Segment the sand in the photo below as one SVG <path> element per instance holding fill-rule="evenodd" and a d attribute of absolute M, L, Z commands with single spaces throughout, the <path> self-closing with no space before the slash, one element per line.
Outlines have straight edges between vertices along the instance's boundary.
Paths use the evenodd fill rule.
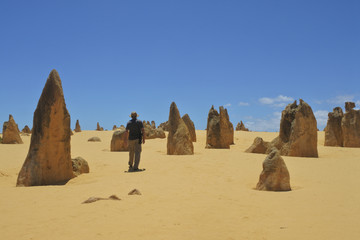
<path fill-rule="evenodd" d="M 146 168 L 146 172 L 126 173 L 128 157 L 127 152 L 110 152 L 110 142 L 113 131 L 83 131 L 72 136 L 71 145 L 72 157 L 80 156 L 87 160 L 90 166 L 90 172 L 73 179 L 63 186 L 15 187 L 17 175 L 25 159 L 29 147 L 30 136 L 21 136 L 25 144 L 15 145 L 0 145 L 0 238 L 5 240 L 40 239 L 87 239 L 138 239 L 147 240 L 202 239 L 206 240 L 217 239 L 318 239 L 360 239 L 360 174 L 360 149 L 352 148 L 324 147 L 324 132 L 318 132 L 318 142 L 319 158 L 283 157 L 290 172 L 290 181 L 293 191 L 287 192 L 268 192 L 254 190 L 262 169 L 262 162 L 267 155 L 243 153 L 257 135 L 271 141 L 278 133 L 250 132 L 235 132 L 235 143 L 230 150 L 205 149 L 205 131 L 197 131 L 198 142 L 194 143 L 195 154 L 191 156 L 166 156 L 166 139 L 158 139 L 148 140 L 144 146 L 140 167 Z M 81 203 L 90 197 L 108 197 L 115 194 L 122 200 L 103 200 L 87 204 Z M 99 136 L 103 142 L 88 142 L 87 139 L 93 136 Z M 134 188 L 138 188 L 143 195 L 127 195 Z"/>

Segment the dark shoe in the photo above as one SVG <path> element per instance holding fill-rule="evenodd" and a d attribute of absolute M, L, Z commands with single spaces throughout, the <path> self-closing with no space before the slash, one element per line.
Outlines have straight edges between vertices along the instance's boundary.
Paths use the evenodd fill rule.
<path fill-rule="evenodd" d="M 146 169 L 141 169 L 137 168 L 137 169 L 132 170 L 135 172 L 145 171 L 144 170 Z"/>

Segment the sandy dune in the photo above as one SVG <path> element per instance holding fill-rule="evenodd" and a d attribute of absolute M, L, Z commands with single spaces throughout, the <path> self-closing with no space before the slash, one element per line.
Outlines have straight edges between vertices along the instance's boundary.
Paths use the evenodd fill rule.
<path fill-rule="evenodd" d="M 25 144 L 17 145 L 0 145 L 0 238 L 5 240 L 40 239 L 87 239 L 138 239 L 147 240 L 202 239 L 206 240 L 217 239 L 318 239 L 360 239 L 360 176 L 360 149 L 352 148 L 324 147 L 324 133 L 320 131 L 318 144 L 319 158 L 283 157 L 289 170 L 293 192 L 264 192 L 254 190 L 266 155 L 243 153 L 257 135 L 269 141 L 275 137 L 278 133 L 248 132 L 235 132 L 235 143 L 230 150 L 205 149 L 205 131 L 197 131 L 198 142 L 194 144 L 195 156 L 166 156 L 166 139 L 148 140 L 143 147 L 142 160 L 140 166 L 148 170 L 138 173 L 123 173 L 127 168 L 128 154 L 124 152 L 110 152 L 111 131 L 83 131 L 72 136 L 72 157 L 81 156 L 87 160 L 90 166 L 90 173 L 82 175 L 70 181 L 64 186 L 15 187 L 17 175 L 25 159 L 29 146 L 30 136 L 21 136 Z M 80 204 L 90 197 L 108 197 L 114 194 L 121 198 L 121 201 L 108 200 L 85 204 Z M 126 194 L 134 188 L 140 189 L 142 195 L 130 196 Z M 87 142 L 91 136 L 98 136 L 103 140 L 99 143 Z"/>

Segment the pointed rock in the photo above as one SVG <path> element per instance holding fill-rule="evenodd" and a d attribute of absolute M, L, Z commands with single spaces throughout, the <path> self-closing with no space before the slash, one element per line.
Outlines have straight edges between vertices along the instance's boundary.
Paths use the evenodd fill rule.
<path fill-rule="evenodd" d="M 188 114 L 185 114 L 182 118 L 188 129 L 190 134 L 191 140 L 192 142 L 196 142 L 196 135 L 195 126 L 193 122 L 190 118 Z"/>
<path fill-rule="evenodd" d="M 227 109 L 222 106 L 219 108 L 220 112 L 220 120 L 222 128 L 222 134 L 224 134 L 224 136 L 229 145 L 235 144 L 234 143 L 234 128 L 232 123 L 230 122 L 229 117 L 227 110 Z"/>
<path fill-rule="evenodd" d="M 78 121 L 77 119 L 74 131 L 77 132 L 81 132 L 81 128 L 79 123 L 79 119 Z"/>
<path fill-rule="evenodd" d="M 194 154 L 194 148 L 191 139 L 189 131 L 186 125 L 180 116 L 179 110 L 173 101 L 170 107 L 169 120 L 169 132 L 167 140 L 167 155 L 190 155 Z"/>
<path fill-rule="evenodd" d="M 30 146 L 28 154 L 18 176 L 17 182 L 17 186 L 28 186 L 51 185 L 65 184 L 69 180 L 74 177 L 72 169 L 72 165 L 70 149 L 70 116 L 66 107 L 61 81 L 60 77 L 56 70 L 52 70 L 48 78 L 40 98 L 36 109 L 34 113 L 32 134 Z"/>
<path fill-rule="evenodd" d="M 97 122 L 97 126 L 96 130 L 99 131 L 103 131 L 104 130 L 103 127 L 100 126 L 99 122 Z"/>
<path fill-rule="evenodd" d="M 257 183 L 256 190 L 277 191 L 291 191 L 290 182 L 290 176 L 287 168 L 285 163 L 283 159 L 280 155 L 279 152 L 276 148 L 273 148 L 270 153 L 266 158 L 263 163 L 263 170 L 259 178 L 259 182 Z"/>
<path fill-rule="evenodd" d="M 2 139 L 2 143 L 5 144 L 23 144 L 23 142 L 20 136 L 19 132 L 18 127 L 12 115 L 9 115 L 9 120 L 3 124 L 3 129 L 2 133 L 3 133 Z"/>
<path fill-rule="evenodd" d="M 22 129 L 22 133 L 32 134 L 31 133 L 31 129 L 27 126 L 29 125 L 24 125 L 26 126 Z"/>

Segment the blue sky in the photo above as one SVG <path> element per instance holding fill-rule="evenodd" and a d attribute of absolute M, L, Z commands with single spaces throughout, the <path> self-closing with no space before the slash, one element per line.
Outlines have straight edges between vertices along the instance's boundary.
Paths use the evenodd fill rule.
<path fill-rule="evenodd" d="M 113 125 L 125 124 L 131 111 L 138 111 L 141 120 L 154 120 L 158 124 L 167 120 L 171 102 L 175 100 L 181 115 L 188 113 L 198 129 L 205 129 L 208 112 L 212 104 L 216 107 L 225 106 L 234 125 L 241 120 L 253 131 L 278 131 L 281 112 L 288 103 L 300 98 L 310 104 L 317 118 L 319 130 L 325 126 L 328 112 L 337 106 L 343 107 L 345 101 L 354 101 L 360 107 L 360 1 L 296 1 L 292 0 L 224 1 L 203 0 L 161 1 L 36 1 L 0 1 L 0 79 L 1 85 L 0 122 L 8 121 L 8 113 L 13 115 L 20 128 L 27 124 L 32 126 L 33 113 L 49 73 L 53 68 L 58 71 L 62 80 L 66 103 L 71 116 L 73 129 L 77 118 L 83 129 L 94 130 L 98 121 L 106 129 L 111 129 Z"/>

